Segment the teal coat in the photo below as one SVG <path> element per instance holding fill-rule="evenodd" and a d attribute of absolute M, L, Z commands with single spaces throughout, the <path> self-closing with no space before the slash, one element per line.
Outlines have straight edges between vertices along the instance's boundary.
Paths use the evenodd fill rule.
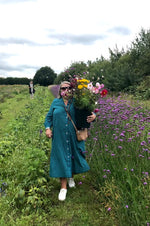
<path fill-rule="evenodd" d="M 52 128 L 53 133 L 52 140 L 52 147 L 50 159 L 50 177 L 62 177 L 67 178 L 72 177 L 72 174 L 77 174 L 85 172 L 89 170 L 90 169 L 86 161 L 85 156 L 85 142 L 83 141 L 78 141 L 76 137 L 76 133 L 72 123 L 68 117 L 67 118 L 67 114 L 65 110 L 65 106 L 64 102 L 62 98 L 58 99 L 54 99 L 54 100 L 51 105 L 50 109 L 45 119 L 45 128 L 49 127 Z M 73 121 L 75 122 L 75 113 L 73 104 L 71 100 L 70 99 L 66 108 L 69 112 Z"/>

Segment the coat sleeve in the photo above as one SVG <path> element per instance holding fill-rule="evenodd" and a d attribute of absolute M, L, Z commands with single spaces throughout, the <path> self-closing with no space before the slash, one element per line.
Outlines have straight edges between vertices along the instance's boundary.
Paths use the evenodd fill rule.
<path fill-rule="evenodd" d="M 48 112 L 46 116 L 44 124 L 45 128 L 51 128 L 53 125 L 53 113 L 54 107 L 54 103 L 53 101 Z"/>

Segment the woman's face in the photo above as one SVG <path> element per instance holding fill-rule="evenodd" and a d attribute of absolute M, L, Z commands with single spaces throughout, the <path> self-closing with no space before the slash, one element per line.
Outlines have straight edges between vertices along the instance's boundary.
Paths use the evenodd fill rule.
<path fill-rule="evenodd" d="M 70 85 L 68 84 L 62 84 L 60 89 L 61 93 L 61 95 L 62 97 L 67 99 L 68 98 L 72 95 L 72 90 Z"/>

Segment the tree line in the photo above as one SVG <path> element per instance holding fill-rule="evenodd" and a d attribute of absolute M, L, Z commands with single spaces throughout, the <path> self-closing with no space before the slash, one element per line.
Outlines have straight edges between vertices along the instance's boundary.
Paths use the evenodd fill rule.
<path fill-rule="evenodd" d="M 10 77 L 4 78 L 0 77 L 0 85 L 15 85 L 13 84 L 21 85 L 25 85 L 29 84 L 30 81 L 31 80 L 25 77 L 23 78 L 15 77 Z"/>
<path fill-rule="evenodd" d="M 38 84 L 43 86 L 47 86 L 53 84 L 60 84 L 60 82 L 69 78 L 69 76 L 86 73 L 87 78 L 94 82 L 99 81 L 100 83 L 104 83 L 107 88 L 111 91 L 120 92 L 118 91 L 123 91 L 135 94 L 135 93 L 143 96 L 148 100 L 150 97 L 150 30 L 141 29 L 141 30 L 135 39 L 131 44 L 126 51 L 122 48 L 120 51 L 117 47 L 113 50 L 109 48 L 109 58 L 107 59 L 102 56 L 94 61 L 82 62 L 84 61 L 72 63 L 69 67 L 59 74 L 56 74 L 53 69 L 47 66 L 39 69 L 35 74 L 33 78 L 34 84 Z M 0 84 L 28 84 L 30 79 L 24 78 L 0 78 Z"/>

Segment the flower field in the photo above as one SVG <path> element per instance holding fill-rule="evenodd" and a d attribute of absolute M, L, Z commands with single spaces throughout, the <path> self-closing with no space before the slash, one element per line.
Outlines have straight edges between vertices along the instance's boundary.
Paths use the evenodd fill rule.
<path fill-rule="evenodd" d="M 87 155 L 91 168 L 92 184 L 98 192 L 100 201 L 110 213 L 113 218 L 118 219 L 118 225 L 123 225 L 123 222 L 126 222 L 126 225 L 150 225 L 145 222 L 150 222 L 150 154 L 150 109 L 143 109 L 143 107 L 135 103 L 134 104 L 129 101 L 122 99 L 120 95 L 118 98 L 114 98 L 101 99 L 99 102 L 99 106 L 97 110 L 97 122 L 92 125 L 90 133 L 91 133 L 90 139 L 87 142 Z"/>
<path fill-rule="evenodd" d="M 150 223 L 150 123 L 150 106 L 145 107 L 136 102 L 130 101 L 125 97 L 112 97 L 108 96 L 99 100 L 97 108 L 97 118 L 89 130 L 90 135 L 86 142 L 86 157 L 91 169 L 87 174 L 75 176 L 76 185 L 76 189 L 68 191 L 67 199 L 64 203 L 60 203 L 57 198 L 59 187 L 59 181 L 49 178 L 49 158 L 51 145 L 51 141 L 46 138 L 43 125 L 45 116 L 54 97 L 46 87 L 36 87 L 36 91 L 34 99 L 30 99 L 28 90 L 20 91 L 15 87 L 16 91 L 16 95 L 10 93 L 9 102 L 5 99 L 7 107 L 15 103 L 14 99 L 18 100 L 18 108 L 15 115 L 7 123 L 3 121 L 9 119 L 11 112 L 7 112 L 7 119 L 5 115 L 4 105 L 0 104 L 2 115 L 0 119 L 0 125 L 5 125 L 7 131 L 1 130 L 0 147 L 0 225 L 56 225 L 83 225 L 87 226 L 91 225 L 96 226 L 103 225 L 107 226 L 112 225 L 119 226 L 134 225 L 144 225 L 148 226 Z M 55 96 L 57 95 L 58 87 L 52 87 L 51 91 Z M 3 89 L 3 97 L 6 92 Z"/>

